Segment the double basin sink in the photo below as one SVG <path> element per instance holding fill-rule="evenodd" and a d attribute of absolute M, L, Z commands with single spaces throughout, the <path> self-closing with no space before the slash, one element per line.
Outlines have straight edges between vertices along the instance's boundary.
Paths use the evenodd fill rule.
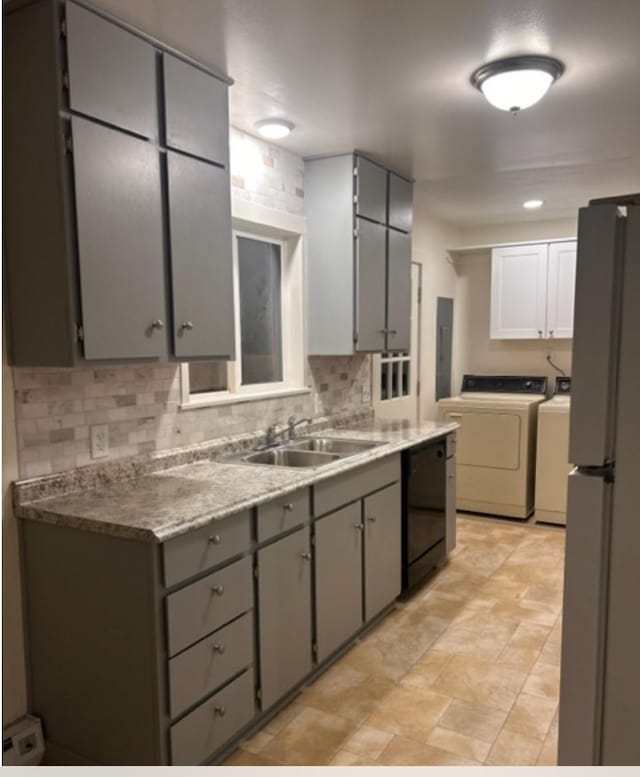
<path fill-rule="evenodd" d="M 239 460 L 246 463 L 268 465 L 284 467 L 316 467 L 331 463 L 337 460 L 360 453 L 383 444 L 382 442 L 323 437 L 310 437 L 298 439 L 267 449 L 242 455 Z"/>

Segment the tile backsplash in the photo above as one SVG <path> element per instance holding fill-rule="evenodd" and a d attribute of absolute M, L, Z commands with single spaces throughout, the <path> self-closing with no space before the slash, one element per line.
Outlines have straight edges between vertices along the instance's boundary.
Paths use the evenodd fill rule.
<path fill-rule="evenodd" d="M 192 409 L 181 409 L 180 366 L 171 364 L 53 369 L 14 368 L 14 379 L 20 478 L 25 478 L 69 470 L 101 461 L 92 459 L 90 452 L 90 427 L 95 424 L 107 424 L 109 432 L 109 460 L 177 447 L 261 429 L 274 422 L 285 422 L 289 415 L 305 416 L 328 415 L 361 410 L 370 406 L 370 356 L 349 357 L 312 357 L 307 360 L 306 381 L 309 391 L 304 394 Z"/>

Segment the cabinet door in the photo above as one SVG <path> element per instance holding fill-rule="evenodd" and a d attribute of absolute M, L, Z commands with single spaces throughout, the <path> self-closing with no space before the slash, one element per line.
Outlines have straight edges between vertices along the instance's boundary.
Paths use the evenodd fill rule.
<path fill-rule="evenodd" d="M 409 351 L 410 347 L 411 327 L 411 235 L 389 229 L 388 234 L 387 305 L 387 351 Z"/>
<path fill-rule="evenodd" d="M 157 125 L 156 55 L 152 46 L 137 36 L 87 10 L 73 3 L 66 2 L 67 53 L 69 82 L 69 104 L 71 109 L 149 138 L 157 138 Z"/>
<path fill-rule="evenodd" d="M 365 535 L 364 572 L 365 586 L 365 620 L 371 619 L 392 602 L 401 593 L 401 493 L 400 484 L 396 483 L 364 499 Z"/>
<path fill-rule="evenodd" d="M 356 186 L 356 215 L 381 223 L 386 223 L 387 195 L 387 170 L 361 157 L 357 157 L 356 162 L 357 169 Z"/>
<path fill-rule="evenodd" d="M 524 245 L 493 249 L 492 254 L 491 299 L 491 320 L 490 335 L 492 339 L 526 339 L 543 337 L 546 330 L 547 254 L 547 244 Z"/>
<path fill-rule="evenodd" d="M 445 505 L 446 516 L 445 545 L 447 555 L 455 549 L 456 545 L 456 530 L 457 526 L 456 519 L 456 459 L 454 455 L 446 459 L 446 476 L 447 480 L 446 484 Z"/>
<path fill-rule="evenodd" d="M 386 249 L 387 231 L 384 226 L 358 219 L 356 245 L 357 286 L 356 293 L 357 302 L 356 323 L 357 338 L 356 351 L 381 351 L 385 350 L 386 290 Z"/>
<path fill-rule="evenodd" d="M 168 54 L 163 54 L 166 135 L 166 143 L 168 147 L 183 151 L 228 167 L 229 148 L 228 129 L 228 88 L 224 82 Z"/>
<path fill-rule="evenodd" d="M 573 338 L 573 332 L 577 243 L 573 241 L 549 244 L 548 269 L 547 304 L 546 336 L 557 338 Z"/>
<path fill-rule="evenodd" d="M 321 662 L 348 640 L 362 626 L 362 536 L 363 528 L 361 512 L 362 508 L 360 500 L 315 522 L 315 578 L 317 661 Z"/>
<path fill-rule="evenodd" d="M 174 352 L 177 357 L 219 357 L 234 358 L 234 343 L 233 274 L 229 178 L 227 170 L 177 153 L 167 151 L 172 282 L 174 321 Z"/>
<path fill-rule="evenodd" d="M 390 227 L 406 232 L 411 232 L 413 219 L 413 184 L 409 181 L 391 172 L 389 174 L 389 212 L 388 223 Z"/>
<path fill-rule="evenodd" d="M 309 529 L 306 527 L 258 551 L 259 634 L 262 702 L 263 709 L 268 709 L 291 689 L 311 671 L 312 663 L 311 555 Z"/>
<path fill-rule="evenodd" d="M 163 330 L 165 315 L 165 280 L 162 212 L 158 150 L 151 144 L 117 131 L 74 117 L 72 121 L 73 153 L 78 251 L 84 336 L 84 354 L 86 359 L 102 359 L 166 357 L 166 334 Z"/>

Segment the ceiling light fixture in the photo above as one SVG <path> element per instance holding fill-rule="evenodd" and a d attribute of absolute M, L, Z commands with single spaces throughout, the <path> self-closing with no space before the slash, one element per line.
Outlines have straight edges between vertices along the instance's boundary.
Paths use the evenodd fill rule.
<path fill-rule="evenodd" d="M 507 58 L 491 62 L 480 67 L 471 75 L 471 83 L 483 93 L 488 102 L 500 110 L 509 111 L 515 115 L 520 111 L 529 107 L 536 103 L 545 95 L 552 83 L 560 77 L 565 69 L 563 63 L 556 59 L 540 55 L 528 55 Z"/>
<path fill-rule="evenodd" d="M 264 137 L 270 139 L 280 139 L 288 136 L 292 129 L 294 128 L 294 124 L 288 121 L 281 119 L 268 119 L 256 122 L 255 126 L 260 134 Z"/>
<path fill-rule="evenodd" d="M 540 208 L 543 204 L 543 200 L 537 199 L 534 199 L 523 202 L 522 207 L 526 209 L 536 209 Z"/>

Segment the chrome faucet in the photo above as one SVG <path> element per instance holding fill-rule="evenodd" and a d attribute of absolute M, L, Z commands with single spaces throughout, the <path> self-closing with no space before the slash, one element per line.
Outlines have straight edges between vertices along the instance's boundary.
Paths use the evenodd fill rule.
<path fill-rule="evenodd" d="M 305 423 L 311 423 L 313 419 L 311 418 L 303 418 L 296 420 L 295 416 L 288 417 L 287 426 L 279 431 L 276 431 L 277 424 L 273 424 L 268 427 L 266 431 L 265 447 L 274 446 L 276 438 L 288 432 L 288 439 L 292 441 L 295 437 L 295 430 L 298 425 Z"/>

